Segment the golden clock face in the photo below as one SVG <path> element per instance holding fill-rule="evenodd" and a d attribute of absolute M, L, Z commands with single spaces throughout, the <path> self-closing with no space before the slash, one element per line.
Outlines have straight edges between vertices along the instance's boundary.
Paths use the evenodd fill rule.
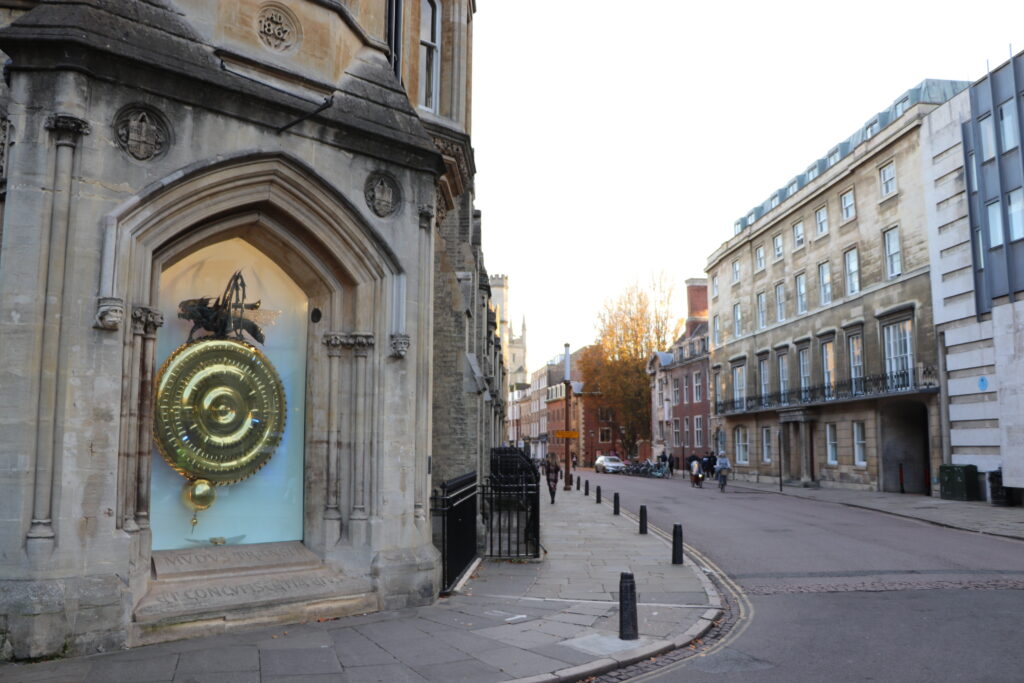
<path fill-rule="evenodd" d="M 249 344 L 231 339 L 203 339 L 179 347 L 167 360 L 158 374 L 154 425 L 155 439 L 162 456 L 180 474 L 189 480 L 204 479 L 215 485 L 231 484 L 251 476 L 269 461 L 280 441 L 285 427 L 286 403 L 283 385 L 275 369 L 263 353 Z"/>

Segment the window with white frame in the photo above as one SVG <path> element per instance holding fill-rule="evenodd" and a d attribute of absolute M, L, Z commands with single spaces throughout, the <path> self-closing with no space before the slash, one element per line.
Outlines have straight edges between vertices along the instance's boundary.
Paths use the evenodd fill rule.
<path fill-rule="evenodd" d="M 987 161 L 994 158 L 996 153 L 994 121 L 990 115 L 980 119 L 978 123 L 980 132 L 980 143 L 983 161 Z"/>
<path fill-rule="evenodd" d="M 798 315 L 807 312 L 806 275 L 802 273 L 795 277 L 796 303 L 796 311 Z"/>
<path fill-rule="evenodd" d="M 879 132 L 879 128 L 880 130 L 879 122 L 876 120 L 868 124 L 865 128 L 865 138 L 869 139 Z"/>
<path fill-rule="evenodd" d="M 830 152 L 827 158 L 827 165 L 831 166 L 838 162 L 841 158 L 840 154 L 840 150 L 837 148 Z"/>
<path fill-rule="evenodd" d="M 712 319 L 712 335 L 715 346 L 719 346 L 721 342 L 720 329 L 720 318 L 717 314 Z"/>
<path fill-rule="evenodd" d="M 787 187 L 787 196 L 791 196 L 798 191 L 798 181 L 794 180 Z"/>
<path fill-rule="evenodd" d="M 1002 214 L 1000 201 L 997 200 L 986 205 L 989 233 L 989 244 L 990 248 L 1002 245 L 1003 241 Z"/>
<path fill-rule="evenodd" d="M 742 334 L 742 320 L 741 305 L 737 303 L 733 305 L 734 335 L 738 337 Z"/>
<path fill-rule="evenodd" d="M 885 253 L 887 278 L 891 279 L 900 275 L 902 271 L 901 249 L 898 228 L 894 228 L 887 230 L 884 234 L 884 245 Z"/>
<path fill-rule="evenodd" d="M 833 465 L 838 464 L 838 449 L 836 424 L 832 423 L 826 423 L 826 441 L 827 463 Z"/>
<path fill-rule="evenodd" d="M 763 270 L 765 266 L 765 251 L 763 246 L 759 246 L 755 248 L 755 270 L 758 271 Z"/>
<path fill-rule="evenodd" d="M 758 329 L 762 329 L 766 327 L 767 323 L 767 308 L 766 293 L 763 292 L 758 293 L 756 298 L 757 308 L 757 325 Z"/>
<path fill-rule="evenodd" d="M 693 401 L 697 403 L 701 402 L 703 393 L 702 390 L 702 373 L 698 371 L 693 374 Z"/>
<path fill-rule="evenodd" d="M 678 377 L 672 377 L 672 405 L 678 405 L 680 401 L 680 383 Z"/>
<path fill-rule="evenodd" d="M 753 225 L 756 219 L 756 215 L 754 211 L 751 211 L 747 216 L 747 224 L 748 226 Z"/>
<path fill-rule="evenodd" d="M 828 220 L 828 212 L 827 207 L 821 207 L 815 211 L 816 235 L 821 236 L 827 234 L 829 229 Z"/>
<path fill-rule="evenodd" d="M 1014 100 L 1009 100 L 999 106 L 997 112 L 999 120 L 1001 141 L 1002 146 L 1001 151 L 1005 152 L 1018 146 L 1019 142 L 1018 128 L 1016 118 Z"/>
<path fill-rule="evenodd" d="M 856 215 L 855 199 L 853 190 L 850 190 L 840 195 L 841 212 L 842 220 L 845 221 L 853 219 Z"/>
<path fill-rule="evenodd" d="M 805 238 L 804 233 L 804 225 L 802 220 L 792 226 L 794 242 L 794 249 L 798 249 L 804 245 Z"/>
<path fill-rule="evenodd" d="M 802 348 L 798 350 L 798 362 L 800 379 L 800 383 L 799 387 L 801 400 L 805 401 L 809 400 L 809 391 L 811 382 L 810 365 L 810 356 L 808 348 Z"/>
<path fill-rule="evenodd" d="M 824 388 L 824 392 L 826 400 L 831 400 L 835 398 L 835 380 L 836 382 L 834 343 L 833 341 L 826 341 L 821 344 L 822 368 L 822 375 Z"/>
<path fill-rule="evenodd" d="M 854 465 L 862 467 L 866 465 L 866 442 L 865 423 L 861 421 L 853 421 L 853 428 Z"/>
<path fill-rule="evenodd" d="M 430 111 L 436 112 L 438 101 L 438 89 L 440 81 L 440 67 L 439 48 L 441 31 L 440 26 L 441 13 L 439 0 L 425 0 L 421 3 L 420 14 L 419 105 Z"/>
<path fill-rule="evenodd" d="M 775 305 L 776 319 L 779 323 L 785 320 L 785 293 L 784 284 L 780 283 L 775 285 Z"/>
<path fill-rule="evenodd" d="M 743 426 L 736 426 L 733 431 L 733 437 L 735 453 L 735 460 L 737 464 L 749 464 L 747 427 Z"/>
<path fill-rule="evenodd" d="M 689 403 L 689 375 L 684 373 L 683 378 L 682 389 L 682 393 L 683 403 Z"/>
<path fill-rule="evenodd" d="M 698 415 L 699 416 L 694 416 L 694 447 L 699 447 L 703 446 L 703 417 Z"/>
<path fill-rule="evenodd" d="M 738 407 L 745 405 L 745 365 L 740 365 L 732 367 L 733 392 L 733 400 Z"/>
<path fill-rule="evenodd" d="M 767 405 L 770 388 L 769 382 L 770 380 L 768 368 L 768 358 L 762 358 L 758 360 L 758 370 L 759 392 L 760 398 L 763 406 Z"/>
<path fill-rule="evenodd" d="M 879 169 L 880 188 L 882 197 L 886 197 L 896 192 L 896 185 L 895 162 L 890 162 Z"/>
<path fill-rule="evenodd" d="M 681 444 L 680 437 L 680 422 L 679 418 L 673 418 L 673 446 L 678 448 Z"/>
<path fill-rule="evenodd" d="M 1015 241 L 1024 238 L 1024 190 L 1019 188 L 1008 193 L 1007 198 L 1009 226 L 1009 236 L 1011 241 Z"/>
<path fill-rule="evenodd" d="M 711 277 L 711 285 L 712 297 L 714 298 L 718 297 L 719 293 L 719 282 L 718 275 L 716 274 Z"/>
<path fill-rule="evenodd" d="M 895 118 L 899 118 L 907 109 L 909 105 L 909 98 L 903 98 L 896 103 L 895 108 Z"/>
<path fill-rule="evenodd" d="M 601 443 L 611 443 L 611 429 L 606 427 L 604 428 L 600 428 L 598 441 Z"/>
<path fill-rule="evenodd" d="M 778 375 L 778 380 L 780 396 L 780 401 L 784 404 L 788 403 L 788 366 L 786 354 L 780 354 L 777 359 Z"/>
<path fill-rule="evenodd" d="M 771 429 L 768 427 L 762 427 L 761 432 L 761 441 L 762 463 L 771 463 Z"/>
<path fill-rule="evenodd" d="M 773 247 L 774 259 L 777 260 L 781 259 L 783 256 L 783 238 L 781 234 L 773 236 Z"/>
<path fill-rule="evenodd" d="M 819 288 L 819 294 L 820 304 L 823 306 L 830 304 L 832 299 L 830 265 L 828 262 L 819 264 L 818 268 Z"/>
<path fill-rule="evenodd" d="M 858 293 L 860 289 L 859 274 L 859 256 L 857 247 L 844 252 L 845 271 L 846 293 L 848 296 Z"/>
<path fill-rule="evenodd" d="M 665 423 L 659 420 L 657 424 L 658 426 L 658 438 L 661 442 L 665 440 Z"/>
<path fill-rule="evenodd" d="M 809 182 L 816 178 L 819 174 L 819 171 L 817 165 L 811 167 L 807 170 L 805 175 L 806 177 L 806 181 Z"/>
<path fill-rule="evenodd" d="M 853 394 L 857 395 L 864 392 L 864 368 L 863 345 L 863 338 L 861 334 L 855 334 L 848 337 L 848 350 L 850 369 L 851 390 Z"/>
<path fill-rule="evenodd" d="M 908 319 L 883 326 L 883 334 L 885 358 L 885 365 L 888 388 L 897 390 L 911 388 L 913 384 L 913 370 L 912 321 Z"/>
<path fill-rule="evenodd" d="M 689 446 L 690 442 L 690 419 L 688 416 L 684 418 L 683 445 Z"/>
<path fill-rule="evenodd" d="M 732 275 L 732 282 L 737 284 L 740 280 L 740 264 L 738 260 L 733 260 L 731 265 Z"/>
<path fill-rule="evenodd" d="M 770 207 L 773 208 L 777 207 L 779 205 L 780 201 L 779 195 L 776 193 L 771 196 L 770 203 Z"/>
<path fill-rule="evenodd" d="M 743 220 L 739 220 L 735 222 L 734 227 L 734 235 L 737 235 L 742 231 L 743 227 Z"/>

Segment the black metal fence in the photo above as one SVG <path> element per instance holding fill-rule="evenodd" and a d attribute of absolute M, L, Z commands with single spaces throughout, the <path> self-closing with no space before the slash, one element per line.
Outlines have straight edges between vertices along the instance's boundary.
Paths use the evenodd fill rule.
<path fill-rule="evenodd" d="M 536 468 L 524 451 L 513 448 L 497 448 L 491 450 L 491 474 L 487 482 L 481 485 L 481 513 L 486 532 L 486 554 L 491 557 L 512 558 L 535 558 L 540 556 L 539 527 L 540 476 Z"/>
<path fill-rule="evenodd" d="M 716 406 L 718 415 L 767 410 L 772 410 L 842 401 L 857 400 L 907 393 L 938 391 L 938 379 L 933 367 L 925 366 L 915 372 L 907 371 L 848 379 L 829 384 L 823 384 L 730 400 L 717 401 Z"/>
<path fill-rule="evenodd" d="M 477 473 L 474 471 L 445 482 L 431 498 L 434 543 L 442 556 L 443 578 L 442 593 L 449 592 L 477 556 Z"/>

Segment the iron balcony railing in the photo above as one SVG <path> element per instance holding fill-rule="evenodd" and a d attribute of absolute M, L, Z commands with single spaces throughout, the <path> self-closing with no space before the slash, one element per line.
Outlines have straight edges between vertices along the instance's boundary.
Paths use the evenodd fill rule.
<path fill-rule="evenodd" d="M 909 393 L 938 391 L 938 378 L 933 366 L 923 366 L 914 371 L 905 371 L 848 379 L 829 384 L 822 384 L 778 392 L 716 402 L 716 414 L 723 415 L 826 404 L 839 401 L 860 400 Z"/>

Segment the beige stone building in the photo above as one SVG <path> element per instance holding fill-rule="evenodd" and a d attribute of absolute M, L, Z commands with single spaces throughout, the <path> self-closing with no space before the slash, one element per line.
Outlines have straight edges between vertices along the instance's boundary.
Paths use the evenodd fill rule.
<path fill-rule="evenodd" d="M 504 434 L 501 355 L 480 246 L 480 215 L 473 209 L 470 98 L 473 0 L 144 0 L 82 2 L 0 0 L 0 47 L 8 61 L 0 94 L 3 153 L 3 222 L 0 234 L 0 641 L 0 656 L 21 658 L 85 653 L 268 622 L 306 619 L 431 602 L 441 578 L 430 519 L 431 471 L 471 464 Z M 208 356 L 180 403 L 160 401 L 166 387 L 181 387 L 167 370 L 194 334 L 229 335 L 236 353 L 243 328 L 247 359 Z M 207 457 L 211 469 L 247 466 L 239 481 L 206 487 L 193 464 L 167 457 L 200 443 L 195 452 L 237 442 L 240 452 Z M 466 408 L 459 414 L 436 409 L 455 401 Z M 247 450 L 250 434 L 266 449 Z"/>
<path fill-rule="evenodd" d="M 929 80 L 910 90 L 751 211 L 734 225 L 734 236 L 711 255 L 708 262 L 714 444 L 730 456 L 737 479 L 795 481 L 810 485 L 924 493 L 935 491 L 941 455 L 936 344 L 932 315 L 928 244 L 922 174 L 922 122 L 927 114 L 968 84 Z"/>

